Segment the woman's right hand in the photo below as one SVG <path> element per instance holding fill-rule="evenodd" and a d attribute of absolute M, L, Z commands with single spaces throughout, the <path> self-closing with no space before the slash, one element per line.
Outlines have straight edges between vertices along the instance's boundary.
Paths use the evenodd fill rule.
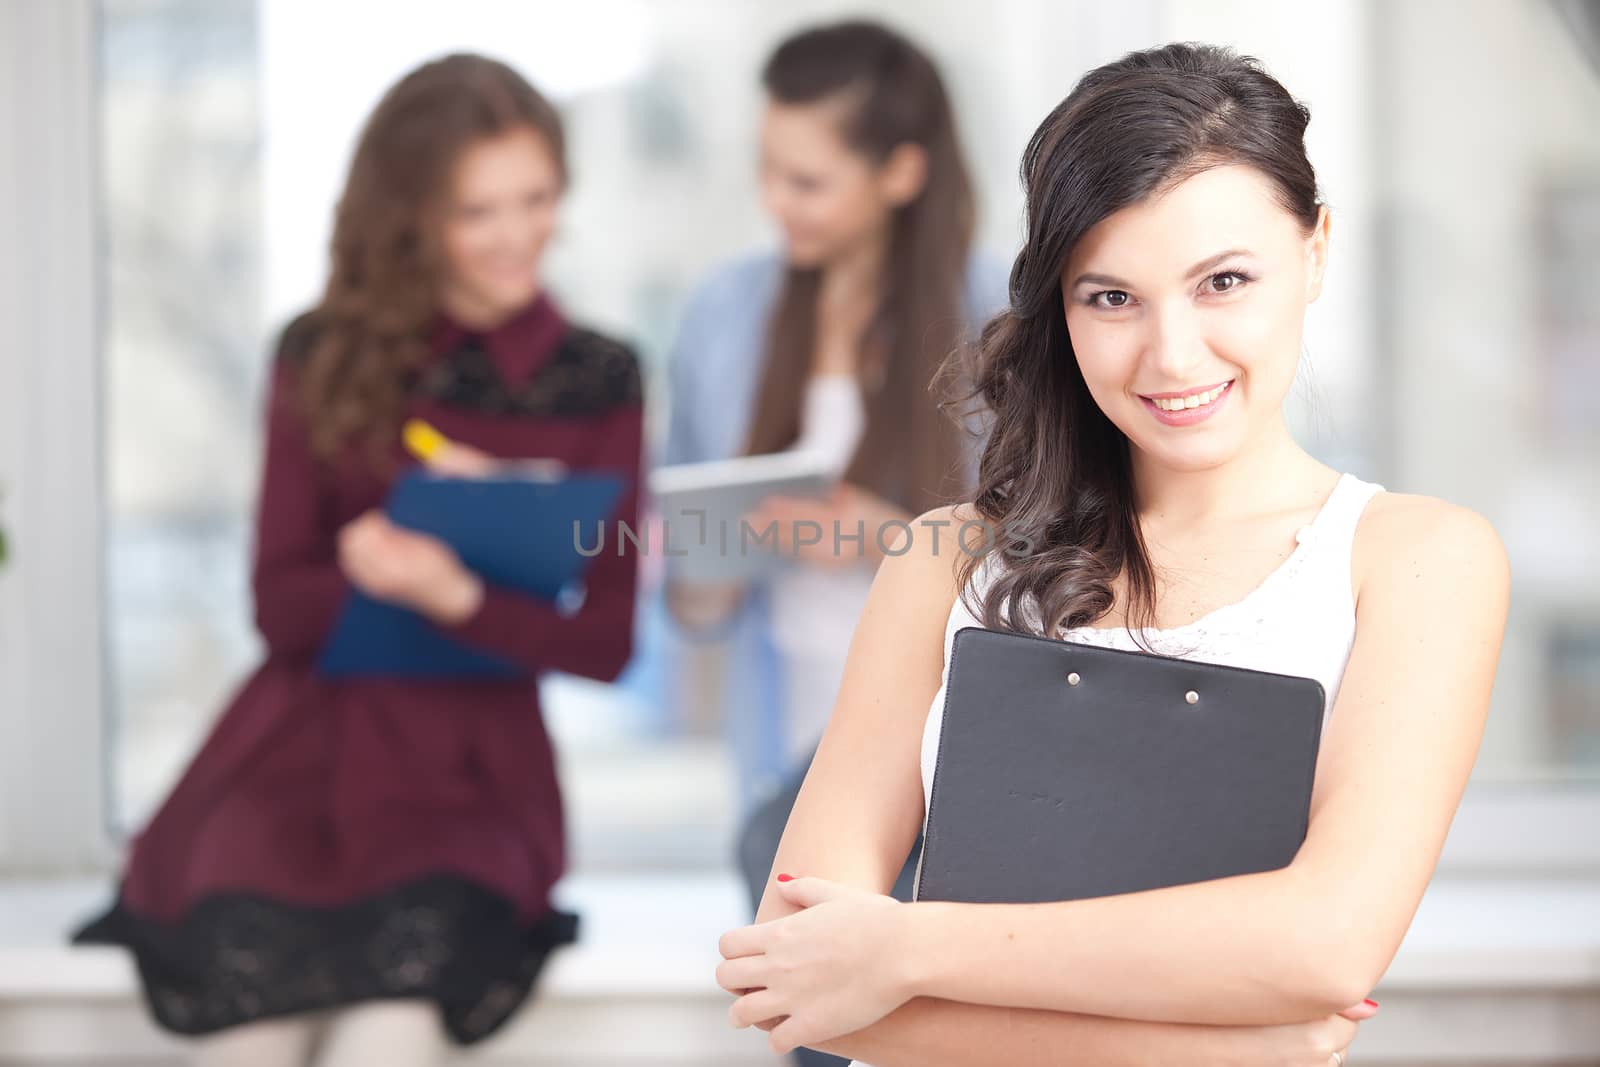
<path fill-rule="evenodd" d="M 1349 1049 L 1356 1037 L 1361 1022 L 1374 1016 L 1378 1009 L 1376 1002 L 1368 1000 L 1338 1014 L 1314 1021 L 1276 1026 L 1239 1028 L 1236 1032 L 1241 1041 L 1236 1054 L 1218 1062 L 1241 1067 L 1333 1067 L 1349 1060 Z"/>

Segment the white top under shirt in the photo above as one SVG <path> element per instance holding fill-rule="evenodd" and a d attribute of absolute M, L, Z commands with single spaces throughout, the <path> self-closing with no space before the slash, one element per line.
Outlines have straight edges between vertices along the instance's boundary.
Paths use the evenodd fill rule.
<path fill-rule="evenodd" d="M 864 559 L 841 566 L 794 565 L 779 572 L 770 579 L 771 632 L 773 643 L 782 656 L 785 679 L 784 738 L 789 764 L 796 765 L 808 756 L 821 735 L 832 710 L 855 623 L 863 610 L 875 571 L 872 561 Z M 853 374 L 812 375 L 807 384 L 801 414 L 801 435 L 788 451 L 814 453 L 837 476 L 844 475 L 865 431 L 866 413 L 861 388 Z M 833 531 L 826 530 L 819 548 L 833 551 Z M 842 541 L 840 552 L 855 554 L 857 541 Z M 865 539 L 875 537 L 875 531 L 865 530 Z M 871 540 L 862 541 L 864 553 Z M 844 528 L 844 536 L 856 531 Z"/>

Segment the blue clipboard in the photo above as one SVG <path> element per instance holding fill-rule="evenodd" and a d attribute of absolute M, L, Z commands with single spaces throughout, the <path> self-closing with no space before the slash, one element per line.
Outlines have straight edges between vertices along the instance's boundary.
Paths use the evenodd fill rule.
<path fill-rule="evenodd" d="M 397 480 L 386 505 L 386 515 L 397 525 L 436 537 L 452 547 L 465 566 L 491 585 L 506 587 L 557 603 L 576 588 L 592 559 L 578 550 L 579 543 L 593 551 L 596 525 L 613 513 L 624 484 L 620 475 L 595 473 L 571 474 L 554 479 L 513 476 L 472 479 L 438 476 L 416 469 Z M 320 654 L 317 669 L 328 677 L 374 676 L 416 678 L 515 678 L 529 675 L 524 668 L 455 640 L 419 613 L 353 591 Z M 615 552 L 616 530 L 600 542 Z M 581 543 L 574 535 L 574 522 L 583 535 Z"/>

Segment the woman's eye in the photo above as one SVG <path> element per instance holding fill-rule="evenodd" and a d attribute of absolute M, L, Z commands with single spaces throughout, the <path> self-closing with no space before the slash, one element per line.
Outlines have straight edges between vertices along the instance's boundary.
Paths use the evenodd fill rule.
<path fill-rule="evenodd" d="M 1247 276 L 1240 272 L 1234 271 L 1228 271 L 1213 275 L 1208 279 L 1214 292 L 1220 293 L 1235 290 L 1250 280 Z"/>
<path fill-rule="evenodd" d="M 1126 306 L 1131 298 L 1125 291 L 1117 290 L 1111 290 L 1097 292 L 1091 295 L 1089 302 L 1093 306 L 1105 308 L 1120 308 Z"/>

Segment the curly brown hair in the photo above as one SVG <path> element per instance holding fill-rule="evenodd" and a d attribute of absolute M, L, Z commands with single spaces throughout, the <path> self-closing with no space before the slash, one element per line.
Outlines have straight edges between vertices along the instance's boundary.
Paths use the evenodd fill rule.
<path fill-rule="evenodd" d="M 1051 634 L 1055 626 L 1087 626 L 1114 608 L 1117 579 L 1124 578 L 1127 622 L 1142 629 L 1154 624 L 1157 583 L 1137 515 L 1128 440 L 1097 406 L 1084 381 L 1065 322 L 1060 278 L 1076 242 L 1098 222 L 1213 165 L 1251 165 L 1272 180 L 1280 204 L 1310 235 L 1322 206 L 1303 140 L 1310 113 L 1252 59 L 1218 46 L 1177 43 L 1132 53 L 1087 73 L 1033 134 L 1020 166 L 1026 205 L 1026 236 L 1010 275 L 1010 308 L 991 321 L 983 332 L 970 378 L 993 420 L 980 465 L 974 508 L 988 535 L 981 551 L 966 552 L 958 573 L 963 599 L 987 628 Z M 977 603 L 971 579 L 983 559 L 998 550 L 1009 562 Z"/>
<path fill-rule="evenodd" d="M 397 435 L 409 382 L 428 356 L 428 332 L 436 316 L 443 269 L 442 230 L 454 168 L 465 151 L 477 142 L 528 127 L 543 137 L 565 185 L 568 178 L 561 121 L 553 105 L 509 65 L 480 55 L 460 53 L 429 61 L 406 75 L 383 96 L 361 133 L 337 208 L 331 246 L 331 269 L 321 300 L 308 317 L 316 325 L 298 395 L 316 454 L 326 460 L 356 444 L 378 465 L 386 463 Z"/>

